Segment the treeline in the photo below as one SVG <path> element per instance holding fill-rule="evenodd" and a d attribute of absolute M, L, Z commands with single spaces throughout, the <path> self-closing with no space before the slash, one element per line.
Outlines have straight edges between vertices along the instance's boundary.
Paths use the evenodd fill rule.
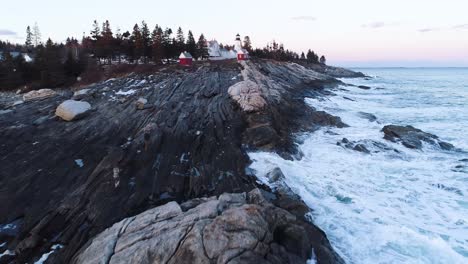
<path fill-rule="evenodd" d="M 191 31 L 185 36 L 183 30 L 179 27 L 174 35 L 171 28 L 163 28 L 157 25 L 151 31 L 144 21 L 139 25 L 135 24 L 131 32 L 126 30 L 123 34 L 118 30 L 114 33 L 108 20 L 100 26 L 95 20 L 89 36 L 84 36 L 80 42 L 73 38 L 68 38 L 65 43 L 54 43 L 50 38 L 43 44 L 37 23 L 32 29 L 28 26 L 26 30 L 26 42 L 22 45 L 9 43 L 0 41 L 0 89 L 10 89 L 28 85 L 28 89 L 35 89 L 43 87 L 53 88 L 74 83 L 81 74 L 86 71 L 98 71 L 97 65 L 129 63 L 161 64 L 176 60 L 181 52 L 186 51 L 190 52 L 195 59 L 205 59 L 209 57 L 207 43 L 202 33 L 196 41 Z M 30 57 L 31 61 L 27 61 Z"/>
<path fill-rule="evenodd" d="M 144 20 L 140 25 L 135 24 L 131 32 L 127 31 L 122 33 L 118 29 L 115 34 L 111 28 L 109 21 L 105 21 L 101 28 L 95 20 L 89 36 L 83 38 L 82 44 L 86 52 L 94 55 L 99 62 L 109 64 L 113 61 L 120 62 L 123 60 L 133 63 L 147 63 L 152 62 L 157 64 L 174 59 L 177 59 L 181 52 L 187 51 L 196 59 L 205 59 L 209 57 L 208 51 L 207 40 L 202 33 L 196 42 L 193 33 L 189 30 L 186 37 L 184 31 L 179 27 L 174 35 L 172 28 L 163 28 L 157 25 L 151 30 Z"/>
<path fill-rule="evenodd" d="M 250 51 L 250 55 L 253 57 L 271 59 L 282 61 L 294 61 L 298 60 L 305 61 L 312 63 L 326 64 L 326 59 L 324 55 L 320 56 L 310 49 L 308 50 L 306 55 L 303 51 L 300 56 L 298 53 L 285 49 L 283 44 L 279 44 L 274 40 L 272 43 L 263 48 L 257 48 Z"/>
<path fill-rule="evenodd" d="M 65 44 L 59 44 L 55 43 L 49 38 L 45 44 L 40 43 L 36 46 L 28 45 L 10 45 L 9 43 L 1 42 L 0 46 L 2 50 L 0 64 L 0 89 L 6 90 L 23 86 L 28 85 L 30 89 L 34 89 L 44 87 L 49 87 L 51 88 L 73 83 L 75 82 L 77 77 L 85 70 L 88 60 L 86 54 L 79 52 L 79 45 L 77 40 L 69 38 Z"/>

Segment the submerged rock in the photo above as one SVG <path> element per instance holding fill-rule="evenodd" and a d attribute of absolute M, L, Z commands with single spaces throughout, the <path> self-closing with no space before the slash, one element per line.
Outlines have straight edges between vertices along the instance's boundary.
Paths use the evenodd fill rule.
<path fill-rule="evenodd" d="M 78 119 L 82 117 L 91 110 L 91 106 L 88 102 L 71 100 L 66 100 L 57 107 L 55 114 L 61 118 L 66 121 L 70 121 Z"/>
<path fill-rule="evenodd" d="M 413 149 L 422 149 L 422 141 L 438 147 L 444 150 L 452 150 L 455 148 L 452 144 L 442 141 L 435 135 L 425 132 L 421 130 L 408 125 L 409 126 L 387 125 L 382 130 L 384 133 L 384 139 L 394 142 L 401 142 L 405 147 Z"/>
<path fill-rule="evenodd" d="M 189 208 L 185 211 L 174 201 L 118 222 L 95 237 L 75 255 L 71 263 L 77 264 L 84 263 L 232 263 L 304 263 L 310 258 L 313 249 L 319 263 L 343 263 L 342 259 L 330 250 L 330 246 L 322 232 L 312 225 L 270 202 L 272 197 L 259 189 L 255 189 L 248 193 L 235 194 L 225 193 L 218 198 L 214 197 L 195 201 L 196 206 Z"/>

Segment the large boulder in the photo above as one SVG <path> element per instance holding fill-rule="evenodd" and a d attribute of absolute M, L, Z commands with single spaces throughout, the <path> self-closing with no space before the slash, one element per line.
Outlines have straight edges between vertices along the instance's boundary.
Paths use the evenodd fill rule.
<path fill-rule="evenodd" d="M 255 82 L 248 80 L 242 81 L 235 84 L 228 89 L 228 92 L 232 99 L 236 101 L 239 104 L 243 111 L 248 112 L 255 112 L 260 110 L 264 108 L 266 104 L 266 100 L 262 97 L 262 93 L 260 88 Z"/>
<path fill-rule="evenodd" d="M 40 100 L 47 98 L 52 97 L 56 95 L 56 92 L 50 89 L 39 89 L 41 90 L 37 90 L 31 91 L 23 95 L 23 101 Z"/>
<path fill-rule="evenodd" d="M 285 210 L 272 204 L 270 195 L 257 188 L 247 194 L 224 194 L 217 198 L 197 199 L 193 208 L 187 207 L 185 212 L 176 202 L 171 202 L 118 222 L 92 239 L 76 254 L 71 263 L 108 263 L 112 264 L 123 263 L 255 263 L 306 263 L 314 250 L 318 263 L 342 263 L 342 259 L 333 252 L 324 234 L 317 228 Z"/>
<path fill-rule="evenodd" d="M 84 101 L 66 100 L 57 107 L 55 114 L 61 118 L 66 121 L 70 121 L 78 119 L 82 117 L 91 110 L 91 105 L 87 102 Z"/>
<path fill-rule="evenodd" d="M 384 133 L 384 139 L 394 142 L 401 142 L 405 147 L 413 149 L 422 149 L 422 143 L 425 142 L 429 144 L 440 148 L 446 150 L 451 150 L 455 147 L 451 144 L 440 140 L 437 136 L 423 131 L 412 126 L 386 125 L 382 130 Z"/>

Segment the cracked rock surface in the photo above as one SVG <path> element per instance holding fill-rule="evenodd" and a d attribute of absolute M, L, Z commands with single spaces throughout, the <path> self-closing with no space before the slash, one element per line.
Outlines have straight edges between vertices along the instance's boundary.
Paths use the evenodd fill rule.
<path fill-rule="evenodd" d="M 327 250 L 328 244 L 322 233 L 296 216 L 281 208 L 274 205 L 269 199 L 273 194 L 264 195 L 264 191 L 255 189 L 248 193 L 226 193 L 219 196 L 189 201 L 181 205 L 175 202 L 171 202 L 118 222 L 95 237 L 79 251 L 71 262 L 75 264 L 88 263 L 108 263 L 113 264 L 138 263 L 305 263 L 311 256 L 313 250 L 319 263 L 338 263 L 342 260 L 334 253 Z"/>

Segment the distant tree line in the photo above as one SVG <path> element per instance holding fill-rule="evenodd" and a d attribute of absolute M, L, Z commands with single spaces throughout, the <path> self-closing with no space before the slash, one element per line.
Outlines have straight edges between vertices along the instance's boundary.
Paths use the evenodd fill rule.
<path fill-rule="evenodd" d="M 177 59 L 180 53 L 184 51 L 190 52 L 195 59 L 205 59 L 209 58 L 207 40 L 202 33 L 196 41 L 191 30 L 185 37 L 183 30 L 179 27 L 174 35 L 171 28 L 164 29 L 157 24 L 151 32 L 144 20 L 140 25 L 135 24 L 132 30 L 122 33 L 117 28 L 115 35 L 111 27 L 109 21 L 105 21 L 100 27 L 98 22 L 94 21 L 89 36 L 83 36 L 81 42 L 73 38 L 68 38 L 65 43 L 55 43 L 49 38 L 44 44 L 41 40 L 41 33 L 36 23 L 32 29 L 29 25 L 26 29 L 26 42 L 22 45 L 0 41 L 0 90 L 12 89 L 26 85 L 30 85 L 33 89 L 43 87 L 56 87 L 74 83 L 78 77 L 87 69 L 96 65 L 102 65 L 126 63 L 140 63 L 163 64 Z M 25 61 L 24 53 L 31 58 L 32 62 Z"/>
<path fill-rule="evenodd" d="M 84 35 L 80 41 L 74 38 L 69 38 L 63 43 L 55 43 L 50 38 L 43 44 L 41 34 L 37 22 L 33 27 L 27 26 L 26 31 L 26 39 L 24 44 L 16 44 L 0 41 L 0 90 L 6 90 L 25 86 L 29 89 L 36 89 L 44 87 L 51 88 L 73 84 L 81 76 L 85 73 L 100 71 L 100 68 L 113 64 L 151 64 L 156 65 L 175 62 L 181 52 L 187 51 L 196 59 L 205 59 L 209 57 L 207 40 L 202 33 L 196 40 L 190 29 L 186 36 L 180 26 L 175 32 L 170 28 L 163 28 L 157 24 L 151 31 L 145 21 L 134 25 L 131 31 L 122 32 L 118 29 L 114 31 L 111 27 L 109 20 L 101 24 L 94 20 L 89 35 Z M 320 57 L 311 50 L 300 55 L 292 51 L 285 49 L 283 45 L 274 41 L 264 48 L 253 49 L 250 38 L 246 36 L 243 42 L 243 47 L 248 51 L 252 57 L 265 58 L 283 61 L 295 61 L 300 60 L 312 63 L 326 63 L 324 55 Z M 234 46 L 220 44 L 221 48 L 232 50 Z"/>
<path fill-rule="evenodd" d="M 300 56 L 298 53 L 285 49 L 283 44 L 280 44 L 274 41 L 263 48 L 257 48 L 249 51 L 251 56 L 253 57 L 271 59 L 282 61 L 298 61 L 298 60 L 307 62 L 311 63 L 322 64 L 326 64 L 326 59 L 324 55 L 320 56 L 310 49 L 308 50 L 306 55 L 303 51 Z"/>

